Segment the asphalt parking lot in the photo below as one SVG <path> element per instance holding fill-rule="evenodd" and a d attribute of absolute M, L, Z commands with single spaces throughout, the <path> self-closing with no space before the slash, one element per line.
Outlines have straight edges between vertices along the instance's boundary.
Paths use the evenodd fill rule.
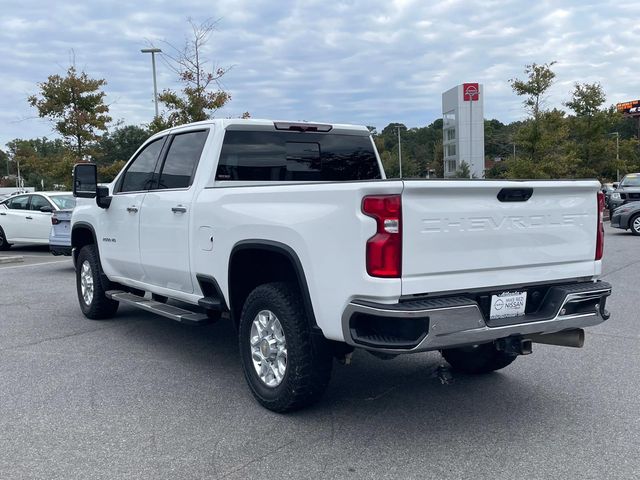
<path fill-rule="evenodd" d="M 640 238 L 607 227 L 604 278 L 615 286 L 608 304 L 612 319 L 588 331 L 586 345 L 582 350 L 534 344 L 534 355 L 523 357 L 499 373 L 476 377 L 452 373 L 437 353 L 420 354 L 384 361 L 358 351 L 351 366 L 335 365 L 331 386 L 323 400 L 313 408 L 283 416 L 266 411 L 254 402 L 243 379 L 233 329 L 226 321 L 206 327 L 190 327 L 122 306 L 118 318 L 107 321 L 86 321 L 78 309 L 71 260 L 51 256 L 42 248 L 12 249 L 11 253 L 25 256 L 22 263 L 0 264 L 0 479 L 60 479 L 341 478 L 491 478 L 498 479 L 531 478 L 629 479 L 640 477 L 640 330 L 639 326 Z"/>

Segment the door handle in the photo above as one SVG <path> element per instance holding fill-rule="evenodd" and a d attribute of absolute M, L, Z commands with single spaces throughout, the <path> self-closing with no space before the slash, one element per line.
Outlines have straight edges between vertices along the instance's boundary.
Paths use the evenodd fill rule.
<path fill-rule="evenodd" d="M 0 215 L 4 216 L 7 214 L 4 212 L 0 212 Z"/>
<path fill-rule="evenodd" d="M 26 217 L 25 218 L 25 219 L 30 220 L 34 219 L 32 218 L 34 217 L 28 216 Z"/>
<path fill-rule="evenodd" d="M 187 212 L 187 208 L 180 205 L 171 208 L 172 212 L 175 213 L 185 213 Z"/>
<path fill-rule="evenodd" d="M 138 208 L 134 206 L 129 206 L 131 207 L 127 207 L 126 210 L 131 213 L 136 213 L 138 212 Z"/>

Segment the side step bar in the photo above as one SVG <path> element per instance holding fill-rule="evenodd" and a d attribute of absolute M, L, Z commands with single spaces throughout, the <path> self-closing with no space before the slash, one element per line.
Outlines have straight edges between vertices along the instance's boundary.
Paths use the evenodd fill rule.
<path fill-rule="evenodd" d="M 203 313 L 198 313 L 185 309 L 135 295 L 130 293 L 117 290 L 111 290 L 106 292 L 107 297 L 118 302 L 129 305 L 160 315 L 182 323 L 193 325 L 199 325 L 206 324 L 211 322 L 208 316 Z"/>

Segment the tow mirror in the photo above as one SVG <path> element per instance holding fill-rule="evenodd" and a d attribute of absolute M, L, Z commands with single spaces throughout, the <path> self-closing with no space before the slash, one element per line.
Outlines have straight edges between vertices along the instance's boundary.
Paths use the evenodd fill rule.
<path fill-rule="evenodd" d="M 74 197 L 87 198 L 95 198 L 97 194 L 97 168 L 95 164 L 87 163 L 83 163 L 81 164 L 75 164 L 73 172 L 73 193 Z"/>

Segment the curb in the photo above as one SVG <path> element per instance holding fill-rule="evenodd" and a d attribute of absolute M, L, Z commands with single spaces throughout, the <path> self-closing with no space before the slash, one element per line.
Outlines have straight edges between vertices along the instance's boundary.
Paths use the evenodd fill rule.
<path fill-rule="evenodd" d="M 6 256 L 4 257 L 0 257 L 0 264 L 19 263 L 23 262 L 25 257 L 21 256 Z"/>

